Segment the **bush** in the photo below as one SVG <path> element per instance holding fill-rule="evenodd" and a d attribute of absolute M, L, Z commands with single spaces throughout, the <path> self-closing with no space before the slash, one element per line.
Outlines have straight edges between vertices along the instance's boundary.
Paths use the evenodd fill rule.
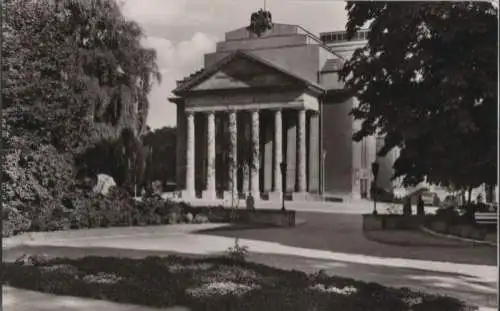
<path fill-rule="evenodd" d="M 245 261 L 247 256 L 248 256 L 248 247 L 246 246 L 241 246 L 239 243 L 239 238 L 236 238 L 235 241 L 234 247 L 232 247 L 228 248 L 227 253 L 228 253 L 228 257 L 238 262 Z"/>
<path fill-rule="evenodd" d="M 209 223 L 209 217 L 205 215 L 201 214 L 197 214 L 194 218 L 193 223 L 199 224 L 208 223 Z"/>
<path fill-rule="evenodd" d="M 464 304 L 455 299 L 412 292 L 406 289 L 391 289 L 372 283 L 365 283 L 345 278 L 329 276 L 324 273 L 309 275 L 296 271 L 281 270 L 262 265 L 225 258 L 214 258 L 192 259 L 173 256 L 164 258 L 150 257 L 141 260 L 122 258 L 88 257 L 75 260 L 60 258 L 41 263 L 35 266 L 28 264 L 3 263 L 4 272 L 3 283 L 30 290 L 36 290 L 61 295 L 72 295 L 161 308 L 177 305 L 182 305 L 194 311 L 209 310 L 259 310 L 263 311 L 286 310 L 294 311 L 315 310 L 319 311 L 334 310 L 352 311 L 421 310 L 436 310 L 459 311 L 465 308 Z"/>
<path fill-rule="evenodd" d="M 2 216 L 3 228 L 2 237 L 9 237 L 28 230 L 31 226 L 31 222 L 29 218 L 24 215 L 17 209 L 11 206 L 4 204 L 2 207 Z"/>

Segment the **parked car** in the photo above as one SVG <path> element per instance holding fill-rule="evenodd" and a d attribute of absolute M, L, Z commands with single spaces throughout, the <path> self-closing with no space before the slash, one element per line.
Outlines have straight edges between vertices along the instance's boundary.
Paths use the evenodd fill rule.
<path fill-rule="evenodd" d="M 440 204 L 440 200 L 437 194 L 433 192 L 427 191 L 426 191 L 421 194 L 425 206 L 439 206 Z"/>
<path fill-rule="evenodd" d="M 444 208 L 448 208 L 455 207 L 459 206 L 459 202 L 456 197 L 451 195 L 447 195 L 441 202 L 440 206 Z"/>

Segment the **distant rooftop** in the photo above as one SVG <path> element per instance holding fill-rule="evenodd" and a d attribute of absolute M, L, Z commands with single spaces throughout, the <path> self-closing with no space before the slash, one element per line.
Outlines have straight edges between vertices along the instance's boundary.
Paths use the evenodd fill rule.
<path fill-rule="evenodd" d="M 353 41 L 363 41 L 367 40 L 368 30 L 364 29 L 357 32 L 352 39 L 348 40 L 347 35 L 345 31 L 341 31 L 325 32 L 320 33 L 320 38 L 322 42 L 326 44 L 337 43 Z"/>

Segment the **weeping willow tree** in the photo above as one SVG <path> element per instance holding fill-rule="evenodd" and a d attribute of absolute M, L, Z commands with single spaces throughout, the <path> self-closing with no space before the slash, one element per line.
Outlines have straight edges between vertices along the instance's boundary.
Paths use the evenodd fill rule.
<path fill-rule="evenodd" d="M 29 212 L 32 205 L 50 210 L 61 204 L 61 197 L 74 190 L 75 178 L 75 158 L 101 141 L 119 139 L 122 132 L 128 129 L 137 137 L 143 132 L 149 107 L 148 96 L 154 81 L 161 79 L 156 63 L 156 54 L 154 50 L 144 48 L 140 43 L 144 35 L 138 24 L 123 17 L 118 5 L 112 0 L 11 0 L 3 3 L 2 18 L 2 65 L 3 78 L 2 143 L 6 158 L 2 165 L 2 199 L 5 205 Z"/>
<path fill-rule="evenodd" d="M 47 142 L 60 148 L 78 152 L 100 138 L 117 138 L 123 129 L 128 127 L 139 135 L 144 129 L 149 105 L 147 95 L 151 90 L 153 79 L 160 79 L 154 50 L 144 48 L 141 44 L 143 33 L 137 23 L 127 20 L 123 17 L 117 4 L 111 0 L 73 1 L 27 0 L 15 0 L 7 3 L 3 13 L 3 30 L 4 40 L 2 49 L 4 80 L 4 115 L 9 126 L 36 131 Z"/>

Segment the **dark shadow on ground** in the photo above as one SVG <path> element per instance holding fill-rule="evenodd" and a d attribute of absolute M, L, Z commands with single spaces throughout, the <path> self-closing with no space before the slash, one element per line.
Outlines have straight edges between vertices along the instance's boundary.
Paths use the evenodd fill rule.
<path fill-rule="evenodd" d="M 413 259 L 497 266 L 497 249 L 490 246 L 457 241 L 452 241 L 448 239 L 428 238 L 418 235 L 422 240 L 412 245 L 400 241 L 393 243 L 381 243 L 366 237 L 362 229 L 362 216 L 350 214 L 334 214 L 307 212 L 297 212 L 297 217 L 307 220 L 304 224 L 291 228 L 263 227 L 254 227 L 248 226 L 244 227 L 234 226 L 198 231 L 197 234 L 201 234 L 273 242 L 289 246 L 363 255 L 409 259 Z M 404 231 L 394 233 L 404 237 Z M 439 250 L 446 247 L 446 251 Z"/>
<path fill-rule="evenodd" d="M 389 230 L 385 231 L 369 231 L 363 233 L 365 238 L 371 241 L 383 244 L 392 245 L 403 247 L 422 247 L 445 248 L 468 248 L 476 246 L 493 247 L 488 245 L 463 241 L 454 240 L 446 238 L 439 238 L 422 232 L 417 230 L 412 231 L 394 230 Z"/>

